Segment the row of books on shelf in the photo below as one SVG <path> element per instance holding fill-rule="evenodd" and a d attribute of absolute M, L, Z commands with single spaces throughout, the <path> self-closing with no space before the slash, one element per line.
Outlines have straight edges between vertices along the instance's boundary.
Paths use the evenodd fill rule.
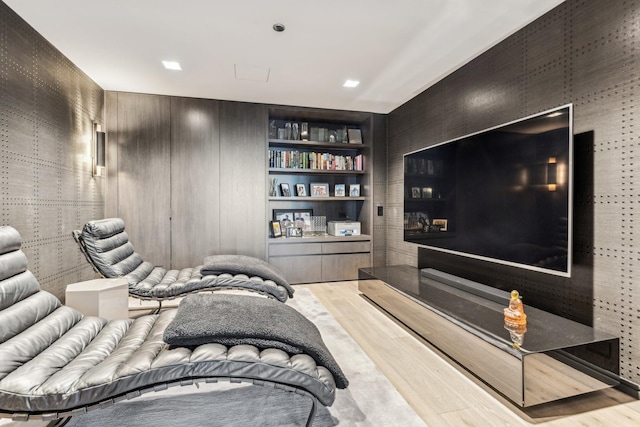
<path fill-rule="evenodd" d="M 360 154 L 354 156 L 348 155 L 340 155 L 328 153 L 298 151 L 296 150 L 285 151 L 277 150 L 269 150 L 269 168 L 299 169 L 326 170 L 349 171 L 360 171 L 364 170 L 364 156 Z"/>

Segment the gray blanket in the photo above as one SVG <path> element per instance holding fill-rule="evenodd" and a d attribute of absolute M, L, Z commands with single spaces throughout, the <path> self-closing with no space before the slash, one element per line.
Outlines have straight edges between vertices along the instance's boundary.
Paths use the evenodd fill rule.
<path fill-rule="evenodd" d="M 256 276 L 270 280 L 286 288 L 290 298 L 293 297 L 294 290 L 280 271 L 268 263 L 260 259 L 253 257 L 241 255 L 214 255 L 205 258 L 203 267 L 201 271 L 203 275 L 217 275 L 225 273 L 234 274 L 245 274 L 248 276 Z"/>
<path fill-rule="evenodd" d="M 320 365 L 328 369 L 334 377 L 337 388 L 346 388 L 349 382 L 326 346 L 317 327 L 300 313 L 288 305 L 266 298 L 240 295 L 212 294 L 188 295 L 181 302 L 174 320 L 169 324 L 164 333 L 164 342 L 176 346 L 195 346 L 207 343 L 219 343 L 225 345 L 249 344 L 261 348 L 276 348 L 291 354 L 308 354 Z"/>

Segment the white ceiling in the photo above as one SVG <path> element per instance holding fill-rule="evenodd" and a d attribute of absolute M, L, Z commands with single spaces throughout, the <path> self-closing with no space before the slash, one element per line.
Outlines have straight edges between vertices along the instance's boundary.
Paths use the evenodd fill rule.
<path fill-rule="evenodd" d="M 272 0 L 2 0 L 104 89 L 192 97 L 388 113 L 459 67 L 562 2 L 557 0 Z M 161 60 L 179 60 L 184 71 L 169 71 L 162 68 Z M 360 80 L 360 85 L 352 90 L 341 87 L 346 79 Z M 283 23 L 287 29 L 279 34 L 272 29 L 274 23 Z M 269 81 L 259 81 L 265 75 Z"/>

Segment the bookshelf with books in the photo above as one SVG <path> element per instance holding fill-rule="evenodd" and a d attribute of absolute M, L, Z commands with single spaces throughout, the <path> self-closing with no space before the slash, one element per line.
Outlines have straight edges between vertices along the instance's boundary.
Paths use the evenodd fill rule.
<path fill-rule="evenodd" d="M 335 154 L 327 151 L 309 151 L 297 149 L 280 149 L 269 149 L 269 170 L 290 169 L 318 170 L 327 171 L 350 171 L 359 172 L 363 171 L 364 156 L 362 153 L 354 155 Z"/>
<path fill-rule="evenodd" d="M 271 106 L 269 110 L 267 128 L 269 137 L 267 158 L 269 181 L 268 202 L 270 217 L 264 222 L 276 220 L 276 212 L 305 211 L 314 216 L 326 217 L 326 221 L 356 221 L 360 223 L 360 234 L 351 236 L 334 236 L 303 232 L 303 237 L 269 237 L 267 246 L 269 262 L 282 270 L 293 283 L 357 279 L 357 269 L 371 265 L 372 198 L 370 193 L 372 178 L 368 166 L 371 162 L 372 114 L 367 113 L 281 106 Z"/>

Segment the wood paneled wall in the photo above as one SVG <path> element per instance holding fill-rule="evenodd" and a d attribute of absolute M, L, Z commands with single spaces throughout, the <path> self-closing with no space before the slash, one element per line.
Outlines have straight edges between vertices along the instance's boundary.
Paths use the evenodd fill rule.
<path fill-rule="evenodd" d="M 64 300 L 65 285 L 95 277 L 93 271 L 80 252 L 71 235 L 72 230 L 80 228 L 87 220 L 104 216 L 105 201 L 104 196 L 105 178 L 92 176 L 91 158 L 93 123 L 103 123 L 104 91 L 15 13 L 5 3 L 0 2 L 0 206 L 1 224 L 15 227 L 22 235 L 24 251 L 28 258 L 29 268 L 35 275 L 44 289 Z"/>
<path fill-rule="evenodd" d="M 416 245 L 403 242 L 403 154 L 568 103 L 574 103 L 574 132 L 576 136 L 576 183 L 575 204 L 574 274 L 570 280 L 558 280 L 547 275 L 530 275 L 518 270 L 433 254 L 429 258 L 450 268 L 480 277 L 484 283 L 519 289 L 526 304 L 551 307 L 560 314 L 575 318 L 621 337 L 621 375 L 633 383 L 640 383 L 640 342 L 633 330 L 640 328 L 640 261 L 636 231 L 640 163 L 634 159 L 640 147 L 634 126 L 638 108 L 638 79 L 640 35 L 640 1 L 568 0 L 388 115 L 387 260 L 389 264 L 418 264 Z"/>
<path fill-rule="evenodd" d="M 219 165 L 221 179 L 220 194 L 220 249 L 222 253 L 236 253 L 253 256 L 264 259 L 266 255 L 267 215 L 266 208 L 266 198 L 268 193 L 267 174 L 267 133 L 268 113 L 266 105 L 221 101 L 220 122 L 221 130 L 220 134 L 221 154 Z"/>
<path fill-rule="evenodd" d="M 219 102 L 211 100 L 172 97 L 171 102 L 171 246 L 172 265 L 178 267 L 201 265 L 204 255 L 220 253 L 220 231 L 221 207 L 220 192 L 221 175 L 219 166 L 220 156 L 220 145 Z"/>
<path fill-rule="evenodd" d="M 159 265 L 176 268 L 200 265 L 205 256 L 222 253 L 234 253 L 266 258 L 266 135 L 267 109 L 265 105 L 212 100 L 114 92 L 107 92 L 107 127 L 111 141 L 117 140 L 117 166 L 109 169 L 110 191 L 107 210 L 112 216 L 122 217 L 127 225 L 127 231 L 134 246 L 144 259 Z"/>
<path fill-rule="evenodd" d="M 113 127 L 111 123 L 107 123 L 108 143 L 117 146 L 117 216 L 124 219 L 131 242 L 144 259 L 157 265 L 169 266 L 171 262 L 171 227 L 170 218 L 171 196 L 171 164 L 170 160 L 171 144 L 171 132 L 170 97 L 164 96 L 118 93 L 115 106 L 107 103 L 107 110 L 115 108 L 117 112 L 109 112 L 108 117 L 117 116 L 117 127 Z"/>

